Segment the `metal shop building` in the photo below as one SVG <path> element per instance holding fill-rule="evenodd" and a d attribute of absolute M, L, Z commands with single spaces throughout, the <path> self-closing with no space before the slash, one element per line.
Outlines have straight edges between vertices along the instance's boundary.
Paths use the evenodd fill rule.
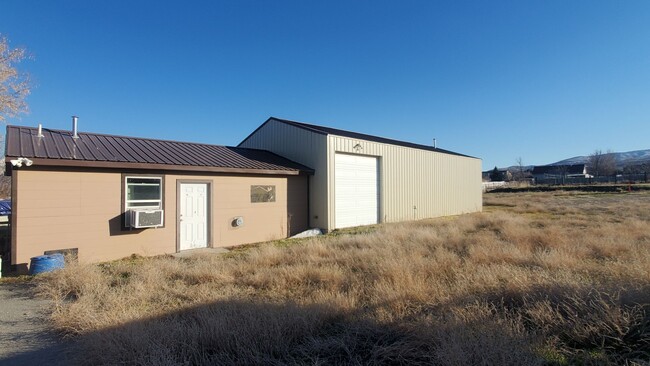
<path fill-rule="evenodd" d="M 318 228 L 328 231 L 339 228 L 418 219 L 480 211 L 482 204 L 480 159 L 433 147 L 275 118 L 270 118 L 236 147 L 77 132 L 75 119 L 72 131 L 14 126 L 8 126 L 6 138 L 6 174 L 12 176 L 11 264 L 25 270 L 31 257 L 54 252 L 74 252 L 81 261 L 97 262 L 121 258 L 131 254 L 154 255 L 208 247 L 221 247 L 286 238 L 309 228 Z"/>

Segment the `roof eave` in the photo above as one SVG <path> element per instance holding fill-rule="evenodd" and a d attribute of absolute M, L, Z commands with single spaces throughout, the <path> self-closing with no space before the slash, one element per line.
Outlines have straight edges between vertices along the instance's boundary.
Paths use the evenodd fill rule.
<path fill-rule="evenodd" d="M 198 172 L 215 173 L 246 174 L 279 175 L 313 175 L 315 171 L 311 170 L 265 169 L 235 168 L 227 167 L 205 166 L 172 165 L 168 164 L 135 163 L 125 162 L 97 161 L 76 160 L 66 159 L 30 158 L 33 167 L 45 166 L 48 167 L 65 167 L 88 168 L 121 169 L 158 170 Z M 18 157 L 6 156 L 7 160 Z M 21 169 L 29 170 L 30 167 Z"/>

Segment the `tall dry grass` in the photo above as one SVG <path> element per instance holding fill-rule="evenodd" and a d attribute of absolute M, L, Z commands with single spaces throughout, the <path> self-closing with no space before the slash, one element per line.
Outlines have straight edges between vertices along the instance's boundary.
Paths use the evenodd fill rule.
<path fill-rule="evenodd" d="M 453 365 L 484 364 L 648 364 L 650 358 L 650 194 L 526 194 L 486 194 L 484 213 L 398 224 L 381 225 L 361 233 L 341 233 L 302 241 L 269 243 L 223 255 L 176 259 L 171 257 L 137 258 L 98 265 L 75 265 L 43 278 L 40 290 L 54 301 L 52 320 L 57 328 L 74 337 L 76 360 L 83 364 L 124 364 L 157 365 L 198 364 L 425 364 Z"/>

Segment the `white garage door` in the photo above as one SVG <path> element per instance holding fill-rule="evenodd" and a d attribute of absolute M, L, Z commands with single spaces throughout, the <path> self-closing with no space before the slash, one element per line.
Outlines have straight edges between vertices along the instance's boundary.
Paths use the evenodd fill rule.
<path fill-rule="evenodd" d="M 377 158 L 364 156 L 343 154 L 335 154 L 335 228 L 341 228 L 374 224 L 378 223 L 378 169 Z"/>

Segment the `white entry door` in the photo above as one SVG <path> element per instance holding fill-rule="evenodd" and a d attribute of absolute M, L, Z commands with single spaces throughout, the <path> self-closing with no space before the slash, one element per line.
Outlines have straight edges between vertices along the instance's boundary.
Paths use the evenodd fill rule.
<path fill-rule="evenodd" d="M 179 236 L 180 238 L 179 249 L 183 250 L 201 248 L 207 247 L 208 221 L 208 184 L 204 183 L 180 183 L 180 190 L 179 224 L 180 230 Z"/>
<path fill-rule="evenodd" d="M 335 158 L 335 228 L 341 228 L 374 224 L 378 223 L 378 161 L 376 157 L 336 153 Z"/>

